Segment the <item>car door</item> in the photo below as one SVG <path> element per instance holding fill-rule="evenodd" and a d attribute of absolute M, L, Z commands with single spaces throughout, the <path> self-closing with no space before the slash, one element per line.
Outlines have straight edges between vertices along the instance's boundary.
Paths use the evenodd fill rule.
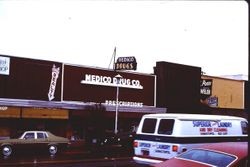
<path fill-rule="evenodd" d="M 40 149 L 46 149 L 48 144 L 48 137 L 47 133 L 43 132 L 37 132 L 36 134 L 37 140 L 36 138 L 37 147 Z"/>
<path fill-rule="evenodd" d="M 19 143 L 18 147 L 20 148 L 22 152 L 25 152 L 31 149 L 31 148 L 33 149 L 35 145 L 35 132 L 28 132 L 24 134 L 23 138 Z"/>

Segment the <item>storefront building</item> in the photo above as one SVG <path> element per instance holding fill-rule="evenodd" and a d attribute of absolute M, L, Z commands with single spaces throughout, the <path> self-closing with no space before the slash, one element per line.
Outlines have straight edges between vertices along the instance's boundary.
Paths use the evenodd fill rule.
<path fill-rule="evenodd" d="M 50 61 L 38 60 L 2 55 L 0 55 L 0 138 L 3 138 L 16 136 L 26 130 L 47 130 L 61 136 L 65 136 L 69 138 L 76 134 L 83 139 L 91 138 L 94 135 L 101 135 L 105 131 L 114 132 L 115 124 L 116 111 L 118 111 L 118 121 L 117 125 L 119 131 L 131 131 L 139 122 L 142 115 L 149 113 L 190 113 L 213 114 L 220 114 L 233 115 L 247 117 L 244 113 L 246 92 L 244 81 L 240 81 L 202 75 L 200 67 L 189 66 L 185 65 L 166 62 L 156 62 L 154 69 L 154 74 L 147 74 L 125 71 L 118 71 L 107 69 L 73 65 Z M 118 74 L 121 78 L 116 78 Z"/>
<path fill-rule="evenodd" d="M 92 131 L 99 130 L 106 130 L 113 131 L 114 127 L 115 111 L 118 110 L 118 127 L 119 131 L 125 131 L 137 124 L 143 114 L 148 113 L 166 113 L 166 108 L 156 107 L 156 75 L 151 75 L 132 72 L 116 71 L 107 69 L 79 66 L 55 62 L 13 57 L 13 56 L 0 55 L 0 65 L 1 69 L 0 74 L 0 137 L 12 137 L 26 130 L 48 130 L 56 134 L 69 137 L 76 133 L 83 139 Z M 115 78 L 119 74 L 122 78 Z M 116 95 L 119 90 L 119 96 Z"/>
<path fill-rule="evenodd" d="M 247 85 L 247 81 L 230 79 L 219 77 L 209 76 L 203 75 L 200 67 L 191 66 L 187 65 L 160 61 L 162 62 L 156 62 L 156 66 L 154 68 L 154 73 L 157 77 L 157 107 L 166 107 L 169 114 L 170 113 L 192 113 L 207 114 L 230 115 L 243 117 L 248 118 L 247 104 L 250 91 Z"/>
<path fill-rule="evenodd" d="M 208 89 L 201 89 L 201 93 L 205 93 L 205 91 L 208 95 L 204 102 L 208 104 L 210 107 L 221 108 L 226 108 L 243 109 L 245 108 L 244 103 L 245 91 L 244 93 L 245 81 L 243 80 L 237 80 L 224 78 L 218 77 L 202 75 L 201 87 L 202 86 Z"/>
<path fill-rule="evenodd" d="M 202 75 L 201 78 L 201 103 L 208 106 L 212 114 L 229 115 L 243 117 L 247 119 L 249 119 L 248 118 L 247 97 L 249 97 L 249 93 L 247 86 L 247 81 L 244 80 L 230 79 L 222 77 L 218 77 L 205 75 Z"/>

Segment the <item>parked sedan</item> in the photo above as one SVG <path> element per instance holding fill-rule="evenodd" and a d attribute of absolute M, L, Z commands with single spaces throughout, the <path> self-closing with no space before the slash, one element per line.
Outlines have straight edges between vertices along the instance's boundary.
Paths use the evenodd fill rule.
<path fill-rule="evenodd" d="M 67 138 L 56 136 L 53 134 L 47 131 L 27 131 L 22 134 L 20 138 L 16 139 L 10 139 L 0 140 L 0 144 L 1 152 L 3 156 L 8 156 L 12 155 L 13 151 L 25 151 L 31 148 L 32 151 L 40 150 L 41 149 L 45 150 L 44 149 L 48 151 L 50 155 L 55 155 L 58 151 L 59 149 L 63 149 L 67 147 L 69 143 L 69 141 Z"/>
<path fill-rule="evenodd" d="M 246 142 L 226 142 L 224 143 L 216 143 L 203 145 L 203 146 L 191 149 L 175 157 L 161 163 L 155 165 L 155 167 L 209 167 L 213 166 L 220 167 L 248 167 L 248 143 Z"/>

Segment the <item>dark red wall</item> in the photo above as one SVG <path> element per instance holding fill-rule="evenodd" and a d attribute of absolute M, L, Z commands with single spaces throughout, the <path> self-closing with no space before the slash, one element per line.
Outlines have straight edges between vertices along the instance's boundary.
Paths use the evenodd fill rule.
<path fill-rule="evenodd" d="M 196 67 L 179 64 L 172 63 L 166 62 L 157 62 L 154 70 L 157 77 L 157 107 L 166 107 L 168 112 L 175 112 L 192 113 L 199 112 L 200 108 L 200 89 L 201 69 L 200 67 Z"/>
<path fill-rule="evenodd" d="M 50 86 L 53 65 L 56 65 L 56 67 L 60 67 L 60 73 L 57 82 L 55 93 L 55 97 L 53 100 L 59 101 L 61 96 L 61 72 L 62 64 L 60 63 L 48 61 L 44 61 L 31 59 L 14 57 L 10 57 L 10 75 L 0 75 L 0 98 L 22 99 L 37 100 L 48 100 L 48 94 Z"/>

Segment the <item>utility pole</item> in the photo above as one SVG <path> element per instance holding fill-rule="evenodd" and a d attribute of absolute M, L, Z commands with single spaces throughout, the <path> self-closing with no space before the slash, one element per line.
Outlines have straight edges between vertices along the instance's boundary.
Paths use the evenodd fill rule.
<path fill-rule="evenodd" d="M 110 67 L 112 63 L 113 60 L 113 70 L 115 70 L 115 66 L 116 52 L 116 46 L 115 46 L 111 59 L 108 67 L 110 70 Z"/>
<path fill-rule="evenodd" d="M 122 76 L 118 74 L 118 75 L 115 76 L 116 80 L 117 91 L 116 92 L 116 103 L 115 118 L 115 126 L 114 133 L 117 134 L 118 132 L 118 114 L 119 100 L 119 87 L 120 81 L 122 78 Z"/>

